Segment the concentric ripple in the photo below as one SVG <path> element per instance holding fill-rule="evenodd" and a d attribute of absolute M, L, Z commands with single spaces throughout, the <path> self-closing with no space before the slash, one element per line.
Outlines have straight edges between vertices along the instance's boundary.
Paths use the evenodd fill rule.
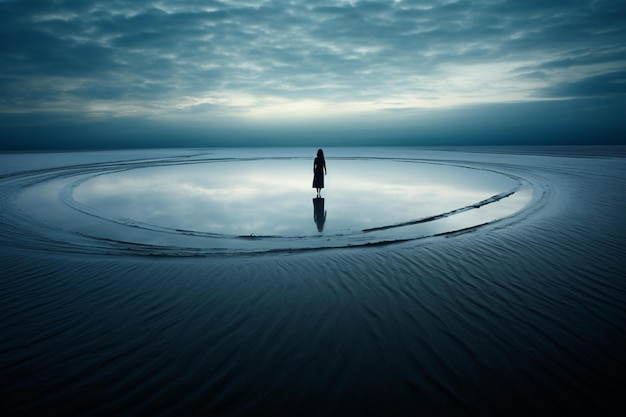
<path fill-rule="evenodd" d="M 2 221 L 18 236 L 11 240 L 29 248 L 71 252 L 176 256 L 200 256 L 219 253 L 237 253 L 304 250 L 382 244 L 437 237 L 474 229 L 509 218 L 526 207 L 532 198 L 533 188 L 526 180 L 506 172 L 467 162 L 372 156 L 357 157 L 342 155 L 328 158 L 329 173 L 322 198 L 314 198 L 315 192 L 310 186 L 312 174 L 311 160 L 296 149 L 290 154 L 277 156 L 244 154 L 229 155 L 227 151 L 150 159 L 106 161 L 85 165 L 74 165 L 22 172 L 6 176 L 2 180 L 9 193 L 4 196 Z"/>
<path fill-rule="evenodd" d="M 623 388 L 626 384 L 626 224 L 625 220 L 626 160 L 622 157 L 584 157 L 554 156 L 386 148 L 326 149 L 329 170 L 324 191 L 326 222 L 320 232 L 313 217 L 310 156 L 316 149 L 122 151 L 0 155 L 0 394 L 2 415 L 299 416 L 392 416 L 415 415 L 484 416 L 589 415 L 624 416 Z M 372 248 L 313 250 L 319 247 L 394 242 L 403 238 L 412 242 Z M 530 202 L 518 208 L 511 204 L 531 192 Z"/>

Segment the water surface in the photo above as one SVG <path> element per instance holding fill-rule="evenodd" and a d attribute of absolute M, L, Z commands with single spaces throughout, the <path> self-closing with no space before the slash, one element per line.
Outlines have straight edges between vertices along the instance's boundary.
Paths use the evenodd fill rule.
<path fill-rule="evenodd" d="M 623 388 L 626 384 L 626 224 L 625 219 L 626 159 L 622 157 L 585 157 L 491 154 L 395 149 L 329 150 L 324 226 L 320 232 L 311 187 L 313 150 L 268 149 L 263 150 L 226 149 L 29 155 L 0 156 L 0 415 L 299 416 L 453 416 L 624 415 Z"/>
<path fill-rule="evenodd" d="M 295 149 L 290 156 L 245 156 L 226 158 L 221 153 L 200 154 L 190 158 L 165 158 L 154 161 L 123 161 L 113 164 L 91 165 L 89 170 L 72 173 L 55 171 L 22 192 L 17 200 L 24 210 L 44 222 L 52 222 L 66 231 L 109 241 L 131 242 L 178 251 L 180 247 L 212 251 L 288 250 L 298 248 L 336 247 L 421 238 L 479 226 L 509 217 L 523 209 L 533 197 L 532 187 L 520 178 L 491 169 L 415 158 L 356 157 L 344 156 L 328 157 L 328 173 L 322 199 L 313 198 L 311 160 Z M 241 241 L 242 237 L 254 238 L 255 242 Z"/>

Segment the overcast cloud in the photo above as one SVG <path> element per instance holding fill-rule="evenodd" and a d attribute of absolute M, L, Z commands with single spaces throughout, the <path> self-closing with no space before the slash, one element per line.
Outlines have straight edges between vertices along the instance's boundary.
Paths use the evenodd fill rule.
<path fill-rule="evenodd" d="M 324 134 L 324 142 L 342 144 L 348 136 L 356 144 L 361 136 L 365 142 L 415 144 L 458 143 L 465 126 L 474 128 L 465 137 L 521 138 L 538 133 L 513 131 L 538 123 L 543 128 L 560 129 L 548 111 L 564 121 L 561 129 L 567 130 L 567 115 L 588 117 L 585 127 L 594 132 L 602 119 L 603 136 L 586 142 L 623 143 L 626 94 L 626 1 L 496 1 L 297 1 L 279 0 L 257 1 L 86 1 L 74 0 L 0 1 L 0 127 L 5 148 L 16 148 L 10 143 L 26 140 L 43 147 L 75 134 L 75 140 L 113 141 L 113 137 L 168 137 L 193 138 L 193 144 L 261 143 L 287 135 L 297 142 L 299 133 L 311 140 Z M 490 121 L 496 108 L 505 124 L 495 133 L 476 120 Z"/>

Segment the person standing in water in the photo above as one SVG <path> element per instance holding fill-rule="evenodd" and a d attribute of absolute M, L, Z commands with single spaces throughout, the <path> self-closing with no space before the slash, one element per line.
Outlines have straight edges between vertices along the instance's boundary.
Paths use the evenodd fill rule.
<path fill-rule="evenodd" d="M 322 149 L 318 149 L 316 158 L 314 160 L 313 169 L 314 175 L 312 188 L 316 188 L 317 192 L 317 196 L 319 199 L 320 195 L 321 189 L 324 188 L 324 177 L 327 173 L 326 165 L 324 155 Z"/>

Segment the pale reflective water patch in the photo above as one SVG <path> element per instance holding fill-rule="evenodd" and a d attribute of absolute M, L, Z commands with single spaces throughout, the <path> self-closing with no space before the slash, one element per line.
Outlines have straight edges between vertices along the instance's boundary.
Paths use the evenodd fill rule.
<path fill-rule="evenodd" d="M 74 190 L 74 198 L 78 202 L 115 218 L 128 219 L 169 228 L 232 235 L 283 236 L 307 235 L 320 232 L 319 222 L 314 221 L 315 210 L 314 191 L 311 187 L 312 174 L 309 160 L 267 160 L 211 162 L 199 164 L 144 168 L 101 175 L 84 182 Z M 328 234 L 347 233 L 414 220 L 447 212 L 476 203 L 499 193 L 513 189 L 519 184 L 511 178 L 491 172 L 454 166 L 383 160 L 329 160 L 323 203 L 326 214 L 322 232 Z"/>
<path fill-rule="evenodd" d="M 239 150 L 154 159 L 125 160 L 55 168 L 17 178 L 20 190 L 11 199 L 21 210 L 24 226 L 34 222 L 40 225 L 37 236 L 62 250 L 114 253 L 133 251 L 139 254 L 167 256 L 194 256 L 228 252 L 252 252 L 282 250 L 299 250 L 367 245 L 419 239 L 474 229 L 511 216 L 526 207 L 533 198 L 533 187 L 524 179 L 493 167 L 474 163 L 392 156 L 348 156 L 344 154 L 327 158 L 328 173 L 321 199 L 316 199 L 312 183 L 312 160 L 301 150 L 283 150 L 274 155 L 268 149 L 260 155 Z"/>

